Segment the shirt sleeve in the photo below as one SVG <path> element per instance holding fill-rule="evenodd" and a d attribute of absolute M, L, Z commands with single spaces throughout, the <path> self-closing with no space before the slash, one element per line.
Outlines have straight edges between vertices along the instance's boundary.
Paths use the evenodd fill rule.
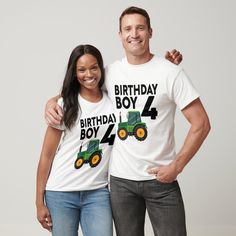
<path fill-rule="evenodd" d="M 183 109 L 193 101 L 198 98 L 199 98 L 200 95 L 199 94 L 186 74 L 182 68 L 177 74 L 175 78 L 174 79 L 172 89 L 172 95 L 171 93 L 172 98 L 176 104 L 179 108 L 181 110 Z"/>

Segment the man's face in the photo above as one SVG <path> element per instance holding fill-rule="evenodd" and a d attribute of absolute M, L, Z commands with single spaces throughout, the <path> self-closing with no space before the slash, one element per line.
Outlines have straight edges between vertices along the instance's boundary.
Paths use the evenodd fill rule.
<path fill-rule="evenodd" d="M 122 18 L 121 25 L 121 30 L 119 33 L 120 38 L 127 55 L 135 56 L 139 56 L 143 55 L 148 52 L 149 54 L 149 41 L 152 35 L 152 29 L 148 29 L 148 26 L 145 17 L 139 14 L 127 14 Z"/>

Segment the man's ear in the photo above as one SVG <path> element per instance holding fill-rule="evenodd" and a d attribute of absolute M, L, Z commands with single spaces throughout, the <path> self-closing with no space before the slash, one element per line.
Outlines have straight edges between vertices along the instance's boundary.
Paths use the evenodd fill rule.
<path fill-rule="evenodd" d="M 122 38 L 121 39 L 122 35 L 121 37 L 121 31 L 119 31 L 118 34 L 120 41 Z"/>
<path fill-rule="evenodd" d="M 149 37 L 151 40 L 153 32 L 152 28 L 151 27 L 149 30 Z"/>

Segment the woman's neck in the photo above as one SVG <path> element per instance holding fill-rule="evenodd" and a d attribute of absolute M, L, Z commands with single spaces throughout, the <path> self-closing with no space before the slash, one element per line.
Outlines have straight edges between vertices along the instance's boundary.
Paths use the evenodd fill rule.
<path fill-rule="evenodd" d="M 86 90 L 82 89 L 79 93 L 84 99 L 90 102 L 95 102 L 93 103 L 99 102 L 102 98 L 103 97 L 101 89 L 99 88 L 100 89 L 92 90 L 93 91 L 89 90 L 90 91 Z"/>

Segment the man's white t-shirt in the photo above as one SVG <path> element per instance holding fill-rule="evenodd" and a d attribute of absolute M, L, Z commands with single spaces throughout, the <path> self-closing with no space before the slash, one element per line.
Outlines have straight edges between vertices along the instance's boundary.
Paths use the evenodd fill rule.
<path fill-rule="evenodd" d="M 104 187 L 108 184 L 108 169 L 111 150 L 115 136 L 115 125 L 116 119 L 113 110 L 111 102 L 106 93 L 103 93 L 103 97 L 99 102 L 95 103 L 89 102 L 79 95 L 79 106 L 80 112 L 75 126 L 71 130 L 65 129 L 52 165 L 51 171 L 46 186 L 46 190 L 59 191 L 79 191 L 96 189 Z M 62 99 L 57 102 L 62 105 Z M 63 126 L 58 128 L 63 130 Z"/>
<path fill-rule="evenodd" d="M 117 134 L 115 143 L 112 152 L 111 175 L 122 178 L 134 180 L 145 180 L 154 179 L 153 175 L 147 173 L 148 168 L 166 165 L 172 162 L 176 155 L 175 151 L 174 128 L 174 121 L 176 106 L 181 110 L 193 101 L 199 97 L 199 95 L 193 86 L 183 70 L 179 67 L 162 58 L 155 56 L 148 62 L 140 65 L 132 65 L 128 63 L 126 58 L 116 62 L 106 68 L 106 87 L 113 104 L 117 118 Z"/>

